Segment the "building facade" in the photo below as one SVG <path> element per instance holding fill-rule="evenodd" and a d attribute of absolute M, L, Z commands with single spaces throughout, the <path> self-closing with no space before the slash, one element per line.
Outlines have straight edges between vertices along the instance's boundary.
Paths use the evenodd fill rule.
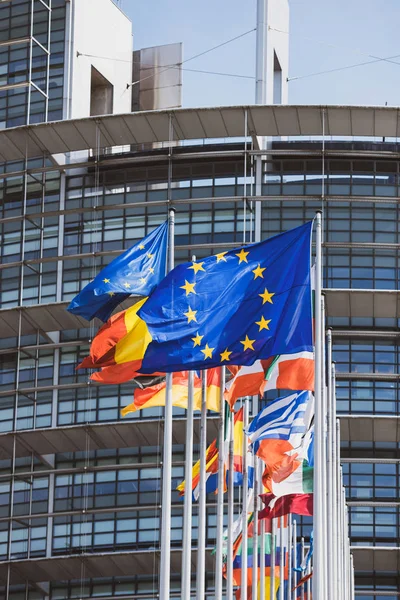
<path fill-rule="evenodd" d="M 97 327 L 66 313 L 66 304 L 105 264 L 164 220 L 169 206 L 176 208 L 176 262 L 199 258 L 284 231 L 312 219 L 319 208 L 324 212 L 324 279 L 328 324 L 332 327 L 337 378 L 337 408 L 341 425 L 342 455 L 355 566 L 357 600 L 379 600 L 399 596 L 400 529 L 399 524 L 399 342 L 398 332 L 400 155 L 396 111 L 307 107 L 207 109 L 129 115 L 132 97 L 117 104 L 117 92 L 131 72 L 106 70 L 104 53 L 79 46 L 79 32 L 74 33 L 72 11 L 84 10 L 79 2 L 15 0 L 0 5 L 0 45 L 1 101 L 0 164 L 0 597 L 9 600 L 129 599 L 157 597 L 162 469 L 163 409 L 148 409 L 121 419 L 120 410 L 132 401 L 133 385 L 99 386 L 88 383 L 88 374 L 74 369 L 86 354 Z M 177 493 L 173 493 L 171 598 L 180 598 L 180 553 L 182 537 L 183 505 Z M 174 408 L 173 484 L 180 483 L 184 474 L 185 412 Z M 216 530 L 216 498 L 209 496 L 207 506 L 207 548 L 214 547 Z M 95 111 L 126 114 L 31 127 L 40 121 L 88 117 Z M 131 35 L 125 16 L 108 0 L 102 0 L 113 19 Z M 213 598 L 213 557 L 208 553 L 207 600 Z M 257 150 L 258 135 L 269 136 L 268 155 Z M 211 440 L 217 432 L 216 418 L 209 417 L 208 435 Z M 127 42 L 106 52 L 132 53 Z M 302 535 L 310 536 L 311 520 L 301 521 Z M 196 547 L 196 508 L 192 541 Z M 322 139 L 320 120 L 326 120 Z"/>

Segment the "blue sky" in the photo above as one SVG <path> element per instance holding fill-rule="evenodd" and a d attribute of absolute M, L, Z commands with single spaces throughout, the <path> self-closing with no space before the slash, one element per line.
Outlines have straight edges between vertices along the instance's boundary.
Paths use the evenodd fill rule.
<path fill-rule="evenodd" d="M 372 60 L 368 56 L 386 57 L 400 55 L 399 34 L 400 2 L 395 0 L 290 0 L 290 60 L 289 77 L 295 77 Z M 138 48 L 183 41 L 185 59 L 255 27 L 257 0 L 204 0 L 197 2 L 190 0 L 122 0 L 122 8 L 133 21 L 134 47 Z M 298 79 L 289 83 L 289 102 L 303 104 L 335 104 L 400 105 L 400 56 L 396 60 L 399 64 L 382 62 L 343 71 Z M 183 84 L 183 106 L 203 106 L 254 103 L 254 80 L 203 74 L 184 71 Z M 255 70 L 255 32 L 189 63 L 186 68 L 234 73 L 253 77 Z"/>

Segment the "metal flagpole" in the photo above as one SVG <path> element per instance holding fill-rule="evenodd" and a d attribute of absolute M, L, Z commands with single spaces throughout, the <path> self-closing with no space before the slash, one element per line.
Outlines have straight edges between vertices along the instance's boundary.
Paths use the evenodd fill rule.
<path fill-rule="evenodd" d="M 322 460 L 323 428 L 323 417 L 322 408 L 323 404 L 322 375 L 322 312 L 321 307 L 322 269 L 322 217 L 321 212 L 317 212 L 315 219 L 316 227 L 316 254 L 315 277 L 315 415 L 314 460 L 314 561 L 315 569 L 313 577 L 313 598 L 320 600 L 324 597 L 324 551 L 323 546 L 325 542 L 323 535 L 324 526 L 323 519 L 323 492 L 322 471 L 324 467 Z"/>
<path fill-rule="evenodd" d="M 345 559 L 345 550 L 344 527 L 344 510 L 342 488 L 342 467 L 339 467 L 339 479 L 340 483 L 339 488 L 340 517 L 340 545 L 341 567 L 341 574 L 342 596 L 343 600 L 345 600 L 346 592 L 346 587 L 345 576 L 346 572 Z"/>
<path fill-rule="evenodd" d="M 332 330 L 329 328 L 326 335 L 326 344 L 327 352 L 326 356 L 327 364 L 327 396 L 328 400 L 327 423 L 327 518 L 328 525 L 327 529 L 327 556 L 328 562 L 327 566 L 328 588 L 328 600 L 335 600 L 334 569 L 334 557 L 335 549 L 333 528 L 334 516 L 334 507 L 333 484 L 334 476 L 333 453 L 333 427 L 334 429 L 333 412 L 334 394 L 332 376 Z"/>
<path fill-rule="evenodd" d="M 354 571 L 354 563 L 353 554 L 350 554 L 350 561 L 351 567 L 350 571 L 351 577 L 351 600 L 355 600 L 355 590 Z"/>
<path fill-rule="evenodd" d="M 307 594 L 306 596 L 307 600 L 311 600 L 311 578 L 309 578 L 306 583 L 307 589 Z M 314 566 L 313 558 L 311 558 L 307 568 L 307 575 L 311 574 L 311 570 L 315 567 Z"/>
<path fill-rule="evenodd" d="M 332 577 L 334 591 L 339 589 L 338 572 L 338 524 L 336 512 L 337 510 L 337 464 L 339 459 L 339 455 L 337 447 L 336 418 L 336 387 L 335 364 L 332 362 L 331 369 L 331 382 L 332 394 L 331 417 L 330 421 L 331 425 L 331 431 L 332 435 L 331 439 L 332 449 L 331 447 L 332 461 L 332 521 L 330 525 L 332 529 L 333 576 Z"/>
<path fill-rule="evenodd" d="M 301 559 L 303 563 L 305 556 L 305 548 L 304 537 L 302 537 L 301 540 Z M 301 596 L 300 600 L 305 600 L 305 586 L 304 582 L 301 586 Z M 302 574 L 302 578 L 303 576 L 303 572 Z M 293 599 L 296 600 L 296 598 Z"/>
<path fill-rule="evenodd" d="M 205 556 L 206 534 L 206 447 L 207 425 L 207 370 L 203 370 L 202 377 L 202 390 L 201 413 L 200 436 L 200 470 L 199 493 L 198 520 L 198 536 L 197 559 L 196 596 L 197 600 L 203 600 L 205 592 Z"/>
<path fill-rule="evenodd" d="M 297 568 L 297 522 L 295 519 L 293 522 L 293 566 Z M 296 586 L 297 584 L 297 574 L 295 570 L 293 568 L 293 581 L 289 576 L 289 589 Z M 296 600 L 297 594 L 297 590 L 293 590 L 293 600 Z"/>
<path fill-rule="evenodd" d="M 193 435 L 194 413 L 194 372 L 189 370 L 188 379 L 188 400 L 186 418 L 186 434 L 185 457 L 185 484 L 184 507 L 183 534 L 182 564 L 181 593 L 181 600 L 185 600 L 190 597 L 191 587 L 191 558 L 192 546 L 191 542 L 192 534 L 192 475 L 193 453 Z M 193 254 L 192 261 L 196 262 L 196 258 Z"/>
<path fill-rule="evenodd" d="M 248 557 L 248 537 L 247 520 L 248 516 L 247 512 L 248 490 L 248 469 L 247 454 L 248 456 L 247 447 L 247 436 L 243 432 L 243 454 L 242 458 L 243 462 L 243 489 L 242 494 L 243 498 L 242 525 L 242 546 L 241 561 L 242 559 L 241 568 L 241 600 L 247 600 L 247 579 Z M 244 428 L 248 427 L 249 401 L 245 397 L 243 406 L 244 412 L 243 420 Z"/>
<path fill-rule="evenodd" d="M 271 599 L 275 598 L 275 555 L 276 543 L 275 545 L 276 537 L 276 519 L 272 517 L 271 522 L 271 554 L 270 565 L 271 563 L 270 572 L 270 597 Z"/>
<path fill-rule="evenodd" d="M 280 575 L 279 596 L 279 600 L 284 600 L 284 536 L 283 532 L 284 528 L 284 518 L 282 515 L 280 518 L 280 553 L 279 551 L 280 560 L 279 564 L 280 568 Z"/>
<path fill-rule="evenodd" d="M 259 464 L 256 458 L 254 468 L 254 479 L 253 483 L 254 491 L 254 503 L 253 526 L 253 557 L 252 580 L 252 600 L 258 600 L 258 552 L 259 548 L 258 539 L 258 523 L 259 501 L 258 495 L 259 483 Z"/>
<path fill-rule="evenodd" d="M 217 530 L 216 553 L 215 582 L 215 600 L 222 600 L 223 592 L 223 543 L 222 545 L 223 535 L 224 503 L 225 471 L 225 401 L 224 397 L 225 381 L 225 367 L 221 367 L 220 398 L 220 413 L 218 437 L 218 483 L 217 506 Z"/>
<path fill-rule="evenodd" d="M 233 436 L 233 415 L 232 412 L 229 416 L 230 420 L 229 455 L 229 466 L 228 489 L 228 529 L 227 552 L 227 600 L 233 600 L 233 532 L 234 498 L 234 482 L 233 469 L 234 465 L 233 454 L 234 449 Z"/>
<path fill-rule="evenodd" d="M 185 462 L 185 484 L 184 507 L 183 534 L 182 569 L 182 576 L 181 583 L 182 587 L 181 600 L 186 600 L 190 598 L 191 586 L 191 552 L 192 522 L 192 474 L 193 452 L 193 414 L 194 392 L 194 372 L 189 370 L 188 379 L 188 401 L 187 410 L 186 433 Z"/>
<path fill-rule="evenodd" d="M 265 584 L 266 580 L 266 567 L 265 563 L 266 551 L 266 541 L 265 536 L 266 538 L 265 525 L 265 519 L 261 519 L 260 526 L 260 534 L 261 538 L 260 543 L 260 599 L 265 600 L 266 594 L 266 588 Z"/>
<path fill-rule="evenodd" d="M 293 529 L 295 522 L 293 522 L 292 514 L 289 512 L 288 519 L 288 600 L 292 599 L 291 598 L 291 588 L 293 575 L 295 572 L 293 569 L 293 560 L 292 549 L 293 535 L 294 531 Z"/>
<path fill-rule="evenodd" d="M 171 543 L 171 509 L 172 443 L 172 373 L 167 373 L 166 378 L 166 395 L 164 425 L 163 469 L 162 494 L 161 540 L 160 578 L 159 583 L 159 594 L 160 600 L 170 600 L 170 565 Z M 175 210 L 170 208 L 169 213 L 169 237 L 168 260 L 168 271 L 174 269 L 174 244 Z"/>
<path fill-rule="evenodd" d="M 323 597 L 329 599 L 328 582 L 328 550 L 326 541 L 328 540 L 327 511 L 328 498 L 327 497 L 327 416 L 328 408 L 326 378 L 326 350 L 325 319 L 325 296 L 321 295 L 321 334 L 322 364 L 321 380 L 322 388 L 322 405 L 321 409 L 322 431 L 321 462 L 322 470 L 321 476 L 322 506 L 322 519 L 323 529 L 322 534 L 324 542 L 322 547 L 323 569 L 323 588 L 324 592 Z"/>

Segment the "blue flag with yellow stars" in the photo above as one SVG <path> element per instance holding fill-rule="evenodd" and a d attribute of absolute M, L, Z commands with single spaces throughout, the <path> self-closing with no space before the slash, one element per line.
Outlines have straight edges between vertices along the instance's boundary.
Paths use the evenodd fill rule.
<path fill-rule="evenodd" d="M 106 322 L 116 307 L 131 295 L 148 296 L 165 276 L 168 233 L 168 222 L 166 221 L 147 236 L 116 258 L 101 271 L 71 302 L 67 309 L 70 312 L 90 320 L 96 317 Z"/>
<path fill-rule="evenodd" d="M 312 221 L 304 225 L 260 243 L 253 244 L 206 258 L 198 262 L 181 264 L 171 271 L 139 311 L 138 315 L 146 324 L 152 340 L 143 357 L 141 372 L 165 371 L 170 372 L 188 369 L 203 369 L 224 365 L 251 365 L 258 359 L 265 359 L 272 356 L 313 350 L 310 264 Z"/>

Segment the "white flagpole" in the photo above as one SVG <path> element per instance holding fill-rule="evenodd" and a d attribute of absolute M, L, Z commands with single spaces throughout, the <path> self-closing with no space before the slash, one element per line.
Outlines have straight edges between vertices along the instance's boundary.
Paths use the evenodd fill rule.
<path fill-rule="evenodd" d="M 166 378 L 166 394 L 164 426 L 163 467 L 162 494 L 161 538 L 160 578 L 159 581 L 159 596 L 160 600 L 170 600 L 170 568 L 171 546 L 171 499 L 172 477 L 172 419 L 173 415 L 172 404 L 172 373 L 167 373 Z M 168 259 L 168 272 L 174 268 L 174 243 L 175 213 L 174 209 L 169 209 L 169 236 Z"/>
<path fill-rule="evenodd" d="M 346 586 L 345 575 L 346 571 L 345 550 L 344 524 L 344 509 L 342 489 L 342 469 L 343 468 L 339 467 L 339 479 L 340 483 L 339 490 L 340 516 L 340 545 L 341 567 L 341 578 L 342 596 L 343 600 L 345 600 L 346 592 Z"/>
<path fill-rule="evenodd" d="M 271 563 L 270 572 L 270 599 L 275 598 L 275 558 L 276 542 L 275 544 L 276 538 L 276 519 L 272 517 L 271 522 L 271 560 L 270 565 Z"/>
<path fill-rule="evenodd" d="M 284 533 L 283 535 L 284 527 L 284 518 L 282 515 L 280 518 L 280 554 L 279 552 L 280 560 L 280 575 L 279 596 L 279 600 L 284 600 Z"/>
<path fill-rule="evenodd" d="M 198 536 L 197 559 L 196 594 L 197 600 L 203 600 L 205 592 L 205 556 L 206 534 L 206 447 L 207 425 L 207 370 L 203 370 L 202 377 L 202 390 L 201 413 L 200 436 L 200 470 L 199 493 L 198 520 Z"/>
<path fill-rule="evenodd" d="M 297 568 L 297 522 L 295 519 L 293 522 L 293 566 Z M 293 581 L 289 576 L 289 590 L 297 585 L 297 573 L 293 568 Z M 297 590 L 293 590 L 293 600 L 296 600 L 297 594 Z"/>
<path fill-rule="evenodd" d="M 301 559 L 303 563 L 305 556 L 305 548 L 304 537 L 302 537 L 301 540 Z M 301 586 L 301 600 L 305 600 L 305 585 L 304 582 Z M 302 572 L 301 577 L 303 577 L 304 576 Z M 306 573 L 306 570 L 303 572 Z M 294 599 L 295 600 L 296 600 L 295 596 Z"/>
<path fill-rule="evenodd" d="M 234 517 L 233 519 L 234 511 L 234 488 L 233 465 L 234 467 L 233 453 L 234 449 L 233 436 L 234 429 L 233 424 L 233 416 L 231 413 L 230 418 L 230 430 L 229 453 L 229 467 L 228 490 L 228 529 L 227 552 L 227 600 L 233 600 L 233 525 Z"/>
<path fill-rule="evenodd" d="M 328 400 L 327 423 L 327 522 L 329 525 L 327 528 L 327 553 L 328 562 L 327 566 L 328 586 L 328 600 L 335 600 L 334 566 L 335 546 L 335 538 L 333 529 L 334 519 L 334 509 L 335 501 L 333 493 L 334 489 L 334 472 L 333 431 L 335 424 L 333 417 L 334 394 L 332 372 L 332 330 L 329 328 L 326 335 L 327 361 L 327 376 Z"/>
<path fill-rule="evenodd" d="M 338 574 L 338 524 L 336 516 L 337 482 L 337 464 L 338 460 L 336 424 L 336 388 L 335 365 L 333 362 L 331 368 L 331 380 L 332 398 L 330 422 L 331 428 L 331 440 L 332 480 L 331 498 L 332 508 L 332 520 L 331 524 L 332 530 L 332 549 L 333 559 L 332 568 L 333 566 L 332 580 L 333 590 L 339 589 Z"/>
<path fill-rule="evenodd" d="M 323 517 L 323 485 L 322 472 L 324 468 L 322 460 L 323 433 L 324 429 L 323 422 L 324 417 L 323 410 L 322 367 L 323 363 L 322 348 L 322 311 L 321 300 L 322 278 L 322 217 L 321 212 L 317 212 L 315 219 L 316 229 L 316 254 L 315 277 L 315 409 L 314 468 L 314 561 L 315 569 L 313 577 L 313 597 L 318 600 L 322 600 L 324 596 L 324 545 L 325 541 L 323 535 L 324 528 Z"/>
<path fill-rule="evenodd" d="M 266 594 L 266 585 L 265 587 L 266 573 L 265 559 L 266 553 L 266 543 L 265 536 L 266 538 L 265 527 L 265 519 L 261 519 L 260 526 L 260 534 L 261 538 L 260 545 L 260 599 L 265 600 Z"/>
<path fill-rule="evenodd" d="M 351 554 L 350 557 L 350 563 L 351 567 L 350 571 L 351 577 L 351 600 L 355 600 L 355 591 L 354 564 L 353 554 Z"/>
<path fill-rule="evenodd" d="M 322 371 L 321 375 L 322 383 L 322 447 L 321 445 L 322 471 L 321 475 L 322 483 L 322 524 L 323 528 L 322 532 L 324 543 L 322 547 L 323 556 L 323 581 L 324 597 L 330 600 L 328 588 L 328 550 L 326 541 L 328 540 L 327 511 L 328 498 L 327 495 L 327 424 L 328 402 L 327 398 L 328 392 L 326 378 L 326 354 L 325 315 L 325 296 L 321 295 L 321 334 L 322 338 L 321 342 L 322 354 Z"/>
<path fill-rule="evenodd" d="M 309 578 L 306 583 L 307 589 L 307 600 L 311 600 L 311 586 L 312 588 L 311 578 Z M 314 565 L 313 558 L 312 558 L 309 563 L 307 569 L 307 574 L 310 574 L 312 569 L 314 568 Z"/>
<path fill-rule="evenodd" d="M 296 565 L 293 565 L 293 559 L 292 548 L 294 541 L 294 527 L 296 522 L 293 520 L 292 515 L 293 514 L 289 513 L 288 518 L 288 600 L 290 600 L 292 592 L 291 591 L 292 583 L 292 579 L 295 572 L 292 568 Z"/>
<path fill-rule="evenodd" d="M 242 525 L 242 550 L 241 557 L 242 561 L 241 570 L 241 600 L 247 600 L 247 578 L 248 556 L 248 539 L 247 520 L 248 516 L 247 511 L 248 489 L 248 478 L 247 445 L 248 447 L 247 436 L 243 432 L 243 454 L 242 458 L 243 462 L 243 490 L 242 494 L 243 498 Z M 243 423 L 245 429 L 248 425 L 248 414 L 249 412 L 248 399 L 245 397 L 243 407 Z"/>
<path fill-rule="evenodd" d="M 183 534 L 182 573 L 181 585 L 182 587 L 181 600 L 186 600 L 190 598 L 191 588 L 191 556 L 192 546 L 191 542 L 192 534 L 192 475 L 193 453 L 193 414 L 194 392 L 194 372 L 189 370 L 188 379 L 188 397 L 186 429 L 185 466 L 185 484 L 184 507 Z"/>
<path fill-rule="evenodd" d="M 222 600 L 223 594 L 223 543 L 222 545 L 223 533 L 224 505 L 225 469 L 225 401 L 224 397 L 225 381 L 225 367 L 221 367 L 220 409 L 220 413 L 218 437 L 218 483 L 217 506 L 217 530 L 216 553 L 215 582 L 215 600 Z"/>
<path fill-rule="evenodd" d="M 254 466 L 254 479 L 253 483 L 254 489 L 254 496 L 253 535 L 253 558 L 252 581 L 252 600 L 258 600 L 258 552 L 259 548 L 258 539 L 258 523 L 259 501 L 258 495 L 259 491 L 259 464 L 256 458 Z"/>

